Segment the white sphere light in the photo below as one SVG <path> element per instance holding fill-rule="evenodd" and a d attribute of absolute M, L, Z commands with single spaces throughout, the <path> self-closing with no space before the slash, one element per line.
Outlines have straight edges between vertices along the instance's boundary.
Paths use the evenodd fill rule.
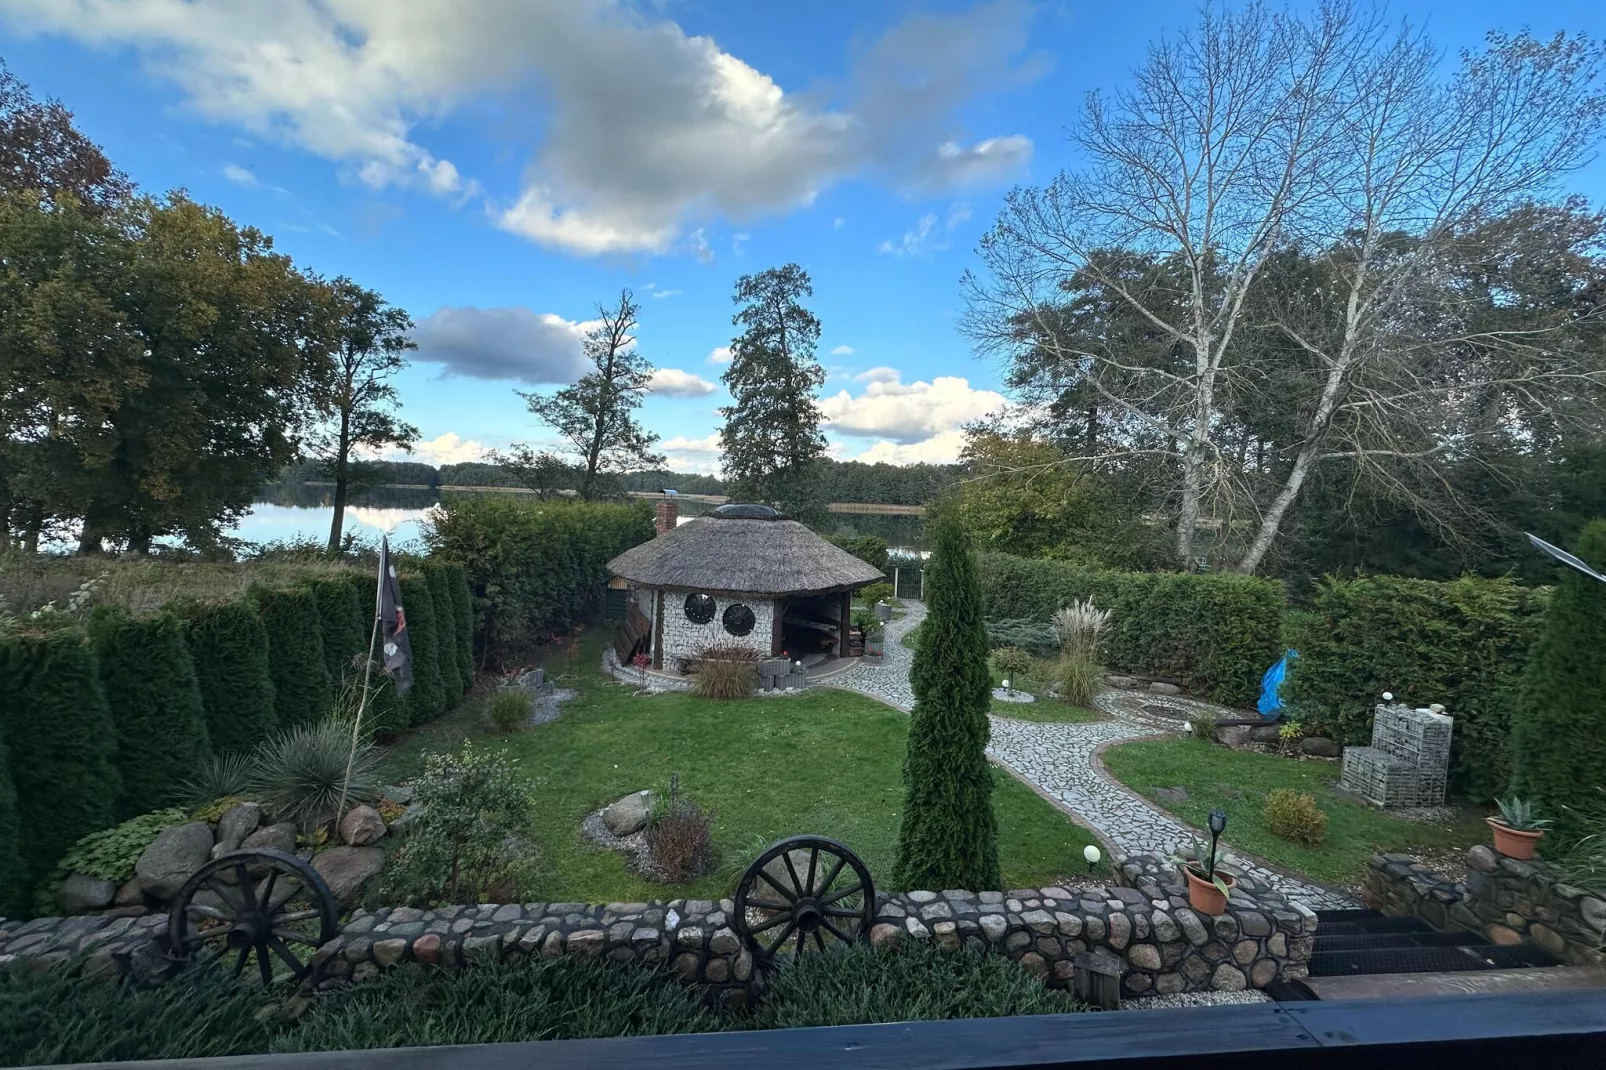
<path fill-rule="evenodd" d="M 1011 690 L 1011 685 L 1009 679 L 1004 679 L 1002 682 L 1002 688 L 1006 691 Z"/>
<path fill-rule="evenodd" d="M 1383 701 L 1391 701 L 1395 698 L 1392 692 L 1385 691 L 1382 695 Z"/>
<path fill-rule="evenodd" d="M 1083 855 L 1089 865 L 1095 865 L 1101 860 L 1101 850 L 1096 846 L 1091 844 L 1084 847 Z"/>

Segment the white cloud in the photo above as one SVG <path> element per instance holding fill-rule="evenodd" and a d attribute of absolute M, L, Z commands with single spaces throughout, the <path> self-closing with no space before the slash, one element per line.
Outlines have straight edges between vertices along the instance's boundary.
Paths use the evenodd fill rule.
<path fill-rule="evenodd" d="M 1023 172 L 1031 160 L 1034 147 L 1032 140 L 1023 134 L 985 139 L 967 147 L 953 141 L 944 142 L 920 167 L 916 179 L 905 191 L 910 194 L 976 189 L 1005 182 Z"/>
<path fill-rule="evenodd" d="M 707 396 L 715 392 L 718 388 L 715 384 L 696 375 L 682 370 L 669 368 L 659 368 L 653 373 L 649 386 L 650 392 L 671 397 L 686 398 Z"/>
<path fill-rule="evenodd" d="M 839 356 L 845 356 L 852 355 L 855 351 L 853 347 L 845 344 L 836 346 L 829 351 L 830 355 Z"/>
<path fill-rule="evenodd" d="M 438 466 L 479 461 L 488 450 L 479 442 L 474 440 L 464 440 L 455 432 L 447 432 L 431 440 L 416 442 L 410 453 L 411 458 Z"/>
<path fill-rule="evenodd" d="M 708 362 L 712 364 L 730 364 L 733 358 L 733 353 L 731 347 L 727 346 L 713 348 L 708 357 Z"/>
<path fill-rule="evenodd" d="M 373 188 L 408 187 L 457 202 L 481 195 L 495 224 L 539 243 L 583 254 L 670 251 L 689 233 L 694 254 L 711 258 L 706 234 L 693 230 L 716 218 L 739 222 L 812 204 L 821 190 L 851 175 L 877 175 L 933 196 L 1000 171 L 1000 161 L 1020 159 L 1022 135 L 986 138 L 965 148 L 956 117 L 977 95 L 1013 86 L 1041 71 L 1041 64 L 1022 59 L 1033 9 L 1023 0 L 990 0 L 958 13 L 913 16 L 896 25 L 857 57 L 847 80 L 812 93 L 792 92 L 705 36 L 691 36 L 657 10 L 615 0 L 243 0 L 222 4 L 177 0 L 5 0 L 4 20 L 16 33 L 56 33 L 104 50 L 132 49 L 152 73 L 177 85 L 188 107 L 205 120 L 234 127 L 255 142 L 288 145 L 333 162 L 344 176 Z M 530 115 L 541 132 L 517 189 L 492 195 L 426 143 L 445 122 L 489 104 L 509 113 Z"/>
<path fill-rule="evenodd" d="M 529 384 L 566 384 L 575 381 L 586 368 L 580 344 L 585 333 L 597 325 L 596 321 L 574 322 L 552 313 L 537 313 L 523 306 L 496 308 L 459 307 L 440 309 L 418 322 L 411 335 L 418 346 L 412 360 L 442 364 L 444 374 L 491 380 L 514 380 Z"/>
<path fill-rule="evenodd" d="M 965 446 L 965 438 L 963 432 L 955 430 L 942 432 L 929 438 L 906 444 L 899 444 L 883 439 L 856 455 L 842 459 L 859 461 L 867 464 L 882 463 L 905 465 L 921 463 L 944 464 L 957 462 Z"/>
<path fill-rule="evenodd" d="M 222 169 L 222 173 L 225 178 L 238 185 L 248 188 L 256 188 L 261 184 L 256 176 L 248 170 L 235 164 L 227 164 Z"/>
<path fill-rule="evenodd" d="M 704 438 L 693 439 L 682 436 L 673 437 L 658 444 L 658 448 L 667 456 L 666 464 L 671 470 L 716 474 L 720 471 L 721 447 L 718 434 L 712 434 Z"/>
<path fill-rule="evenodd" d="M 838 433 L 868 438 L 883 438 L 908 446 L 939 434 L 958 431 L 965 425 L 1005 406 L 1006 398 L 994 391 L 973 389 L 963 377 L 939 376 L 928 382 L 901 383 L 894 370 L 878 368 L 864 374 L 871 377 L 863 393 L 855 397 L 846 390 L 821 399 L 820 406 L 825 425 Z"/>
<path fill-rule="evenodd" d="M 665 290 L 658 290 L 652 291 L 651 296 L 655 299 L 663 299 L 681 295 L 683 291 L 675 289 L 667 289 Z"/>
<path fill-rule="evenodd" d="M 877 366 L 854 376 L 855 381 L 870 383 L 897 383 L 901 377 L 901 373 L 896 369 L 885 366 Z"/>
<path fill-rule="evenodd" d="M 934 213 L 926 213 L 917 222 L 913 229 L 906 232 L 899 241 L 885 240 L 878 247 L 879 253 L 895 255 L 900 258 L 908 256 L 918 257 L 948 248 L 953 231 L 961 223 L 970 218 L 971 212 L 968 204 L 961 202 L 950 206 L 945 222 L 939 225 L 939 217 Z"/>
<path fill-rule="evenodd" d="M 832 229 L 835 230 L 839 229 L 846 223 L 846 219 L 843 217 L 838 217 L 833 220 Z"/>

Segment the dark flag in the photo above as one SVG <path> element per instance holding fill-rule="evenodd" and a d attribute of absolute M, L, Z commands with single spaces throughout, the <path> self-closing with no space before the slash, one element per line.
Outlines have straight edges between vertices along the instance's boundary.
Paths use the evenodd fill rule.
<path fill-rule="evenodd" d="M 403 694 L 410 688 L 412 681 L 412 654 L 405 613 L 400 601 L 397 572 L 388 550 L 388 537 L 382 537 L 378 583 L 378 608 L 382 638 L 383 663 L 384 671 L 394 680 L 397 694 Z"/>

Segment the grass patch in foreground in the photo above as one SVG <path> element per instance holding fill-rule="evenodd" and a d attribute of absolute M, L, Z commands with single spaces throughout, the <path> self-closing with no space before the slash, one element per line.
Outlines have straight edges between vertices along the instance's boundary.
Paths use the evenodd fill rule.
<path fill-rule="evenodd" d="M 1223 842 L 1328 884 L 1356 885 L 1362 877 L 1367 857 L 1375 851 L 1409 851 L 1415 847 L 1456 848 L 1483 842 L 1488 834 L 1480 813 L 1466 812 L 1449 826 L 1419 824 L 1398 819 L 1335 795 L 1331 789 L 1340 774 L 1337 764 L 1283 758 L 1250 751 L 1237 751 L 1198 740 L 1187 738 L 1129 743 L 1106 750 L 1102 756 L 1106 769 L 1121 782 L 1153 801 L 1156 787 L 1186 787 L 1188 801 L 1161 806 L 1197 828 L 1206 828 L 1209 810 L 1221 808 L 1230 818 Z M 1328 817 L 1326 841 L 1319 847 L 1305 847 L 1274 836 L 1268 831 L 1261 812 L 1267 792 L 1279 788 L 1311 793 Z"/>
<path fill-rule="evenodd" d="M 1041 723 L 1089 723 L 1108 720 L 1106 716 L 1095 711 L 1067 704 L 1043 695 L 1039 695 L 1034 703 L 1013 703 L 993 699 L 991 710 L 994 715 L 1022 721 Z"/>
<path fill-rule="evenodd" d="M 749 1013 L 715 1010 L 660 968 L 562 959 L 479 965 L 459 971 L 413 966 L 386 971 L 378 980 L 316 995 L 303 1017 L 291 1021 L 249 987 L 233 984 L 220 969 L 194 969 L 162 988 L 144 989 L 121 981 L 86 981 L 37 970 L 0 970 L 0 1065 L 219 1057 L 233 1055 L 510 1042 L 1055 1013 L 1082 1009 L 1062 992 L 1051 991 L 1006 957 L 970 951 L 942 952 L 926 942 L 887 949 L 858 945 L 780 969 L 765 1000 Z"/>
<path fill-rule="evenodd" d="M 418 771 L 424 751 L 455 747 L 466 735 L 517 758 L 535 798 L 534 837 L 543 849 L 549 875 L 538 888 L 542 900 L 592 902 L 721 897 L 764 844 L 795 834 L 817 834 L 839 839 L 860 854 L 878 881 L 892 873 L 904 790 L 902 779 L 908 716 L 872 699 L 824 687 L 793 697 L 717 701 L 677 693 L 635 698 L 631 688 L 610 682 L 595 668 L 605 636 L 597 634 L 546 666 L 561 686 L 579 691 L 558 720 L 508 736 L 486 736 L 482 720 L 472 707 L 431 724 L 392 748 L 383 776 L 393 781 Z M 682 790 L 716 814 L 712 838 L 728 869 L 680 886 L 652 883 L 626 870 L 621 856 L 584 842 L 577 828 L 586 814 L 627 793 L 649 787 L 664 790 L 671 773 L 678 773 Z M 996 768 L 995 808 L 1004 888 L 1044 886 L 1079 867 L 1082 848 L 1094 838 L 1021 783 Z"/>

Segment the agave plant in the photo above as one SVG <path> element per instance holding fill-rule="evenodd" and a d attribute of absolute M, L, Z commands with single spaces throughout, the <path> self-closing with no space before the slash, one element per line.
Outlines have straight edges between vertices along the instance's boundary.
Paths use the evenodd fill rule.
<path fill-rule="evenodd" d="M 1211 883 L 1223 896 L 1230 896 L 1231 888 L 1217 870 L 1217 856 L 1211 847 L 1193 836 L 1192 841 L 1192 858 L 1180 851 L 1173 854 L 1170 859 L 1172 864 L 1189 871 L 1199 879 Z"/>
<path fill-rule="evenodd" d="M 1547 829 L 1552 824 L 1551 820 L 1537 817 L 1531 803 L 1514 796 L 1508 800 L 1495 800 L 1501 815 L 1500 820 L 1506 827 L 1518 831 L 1537 831 Z"/>

